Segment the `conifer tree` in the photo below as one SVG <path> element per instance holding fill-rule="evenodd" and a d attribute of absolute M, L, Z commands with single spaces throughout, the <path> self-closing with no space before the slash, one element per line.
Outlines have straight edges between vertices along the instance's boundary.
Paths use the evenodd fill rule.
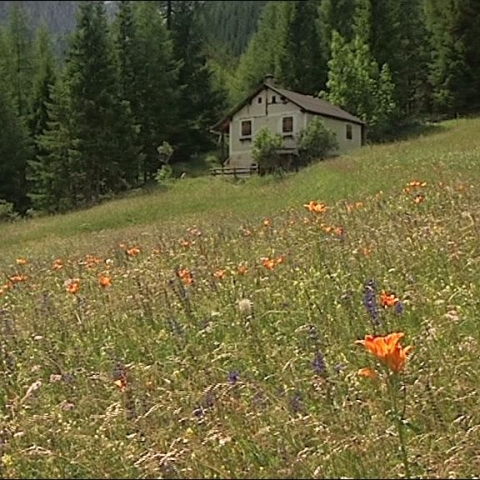
<path fill-rule="evenodd" d="M 24 121 L 19 117 L 9 91 L 8 91 L 4 82 L 0 82 L 0 195 L 0 199 L 13 203 L 15 210 L 25 212 L 29 205 L 27 201 L 25 176 L 26 164 L 31 154 L 28 133 Z"/>
<path fill-rule="evenodd" d="M 135 65 L 136 87 L 136 103 L 134 107 L 134 113 L 139 126 L 139 137 L 143 150 L 144 158 L 141 169 L 145 181 L 153 179 L 161 164 L 157 149 L 165 141 L 170 141 L 172 133 L 175 129 L 175 124 L 178 120 L 178 111 L 176 106 L 178 99 L 178 87 L 177 83 L 179 64 L 174 61 L 172 44 L 161 12 L 155 3 L 141 1 L 134 4 L 134 11 L 138 42 Z"/>
<path fill-rule="evenodd" d="M 199 31 L 198 18 L 198 3 L 194 1 L 178 2 L 172 17 L 170 31 L 173 44 L 173 53 L 175 60 L 179 62 L 178 84 L 181 92 L 177 102 L 179 121 L 176 125 L 176 131 L 171 138 L 171 143 L 176 147 L 173 159 L 188 160 L 193 153 L 201 153 L 214 146 L 209 129 L 218 119 L 223 112 L 226 98 L 225 92 L 214 86 L 213 73 L 207 61 L 204 51 L 204 40 Z"/>
<path fill-rule="evenodd" d="M 286 22 L 283 31 L 280 31 L 277 37 L 281 44 L 282 48 L 279 59 L 278 82 L 286 88 L 305 94 L 316 94 L 325 86 L 327 66 L 321 51 L 321 41 L 317 27 L 318 11 L 316 0 L 304 0 L 289 2 L 281 2 L 281 8 L 285 9 Z"/>

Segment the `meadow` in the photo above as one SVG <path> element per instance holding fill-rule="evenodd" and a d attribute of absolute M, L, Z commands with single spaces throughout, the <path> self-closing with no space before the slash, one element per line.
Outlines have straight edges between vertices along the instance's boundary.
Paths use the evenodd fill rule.
<path fill-rule="evenodd" d="M 0 411 L 0 478 L 475 478 L 480 472 L 479 344 L 480 270 L 480 119 L 462 119 L 442 123 L 426 136 L 384 145 L 365 147 L 349 155 L 323 162 L 281 179 L 255 178 L 236 183 L 216 178 L 181 179 L 169 188 L 110 202 L 88 210 L 0 226 Z"/>

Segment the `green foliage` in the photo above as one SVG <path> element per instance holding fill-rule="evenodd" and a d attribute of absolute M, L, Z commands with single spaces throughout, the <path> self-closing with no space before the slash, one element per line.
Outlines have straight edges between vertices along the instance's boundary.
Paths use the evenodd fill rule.
<path fill-rule="evenodd" d="M 335 151 L 338 147 L 338 143 L 334 132 L 327 128 L 321 117 L 315 117 L 308 125 L 308 126 L 301 131 L 297 142 L 299 153 L 302 159 L 302 163 L 308 164 L 314 160 L 322 160 Z"/>
<path fill-rule="evenodd" d="M 15 212 L 13 203 L 8 202 L 2 199 L 0 199 L 0 223 L 2 223 L 10 220 L 15 216 Z"/>
<path fill-rule="evenodd" d="M 180 93 L 175 106 L 178 113 L 178 120 L 172 133 L 170 141 L 176 146 L 176 152 L 172 161 L 179 160 L 187 161 L 195 154 L 201 154 L 213 148 L 213 138 L 209 130 L 224 113 L 225 109 L 226 94 L 225 90 L 215 83 L 212 70 L 206 58 L 203 39 L 198 24 L 199 6 L 198 2 L 192 1 L 177 2 L 172 15 L 170 32 L 173 46 L 173 57 L 180 65 L 178 76 L 178 82 Z"/>
<path fill-rule="evenodd" d="M 281 160 L 278 151 L 283 145 L 283 139 L 281 135 L 272 133 L 268 127 L 264 127 L 256 133 L 253 143 L 252 150 L 252 157 L 258 165 L 259 171 L 269 173 L 276 171 L 282 167 L 280 162 Z"/>
<path fill-rule="evenodd" d="M 437 0 L 425 0 L 425 6 L 427 27 L 431 35 L 432 56 L 431 73 L 431 79 L 434 90 L 434 106 L 437 111 L 450 114 L 465 111 L 476 111 L 480 109 L 480 97 L 478 93 L 480 89 L 480 3 L 474 0 L 461 0 L 444 3 Z"/>
<path fill-rule="evenodd" d="M 280 2 L 286 19 L 283 29 L 279 28 L 276 33 L 276 38 L 281 47 L 276 74 L 279 84 L 286 88 L 305 94 L 316 94 L 325 87 L 327 65 L 322 54 L 320 37 L 317 26 L 318 10 L 316 0 Z"/>
<path fill-rule="evenodd" d="M 332 54 L 329 64 L 329 73 L 327 85 L 328 89 L 327 98 L 330 102 L 343 108 L 366 122 L 368 127 L 371 138 L 376 139 L 391 126 L 395 111 L 395 105 L 393 91 L 393 85 L 388 65 L 383 65 L 380 72 L 377 63 L 372 56 L 367 43 L 363 42 L 360 36 L 356 35 L 351 43 L 347 43 L 337 32 L 333 32 L 332 41 Z"/>
<path fill-rule="evenodd" d="M 31 144 L 28 137 L 28 132 L 25 122 L 20 116 L 5 82 L 0 82 L 0 194 L 0 198 L 14 205 L 16 209 L 23 212 L 28 208 L 26 185 L 26 168 L 27 162 L 31 154 Z"/>

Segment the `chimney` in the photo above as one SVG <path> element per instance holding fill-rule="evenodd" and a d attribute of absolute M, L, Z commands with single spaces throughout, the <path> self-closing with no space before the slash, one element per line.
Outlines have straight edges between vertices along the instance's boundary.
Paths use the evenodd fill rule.
<path fill-rule="evenodd" d="M 264 83 L 271 86 L 274 86 L 274 76 L 271 74 L 267 74 L 264 79 Z"/>

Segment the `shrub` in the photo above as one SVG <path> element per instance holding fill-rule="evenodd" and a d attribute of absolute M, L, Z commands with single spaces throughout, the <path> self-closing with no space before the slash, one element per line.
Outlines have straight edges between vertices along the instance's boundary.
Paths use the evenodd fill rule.
<path fill-rule="evenodd" d="M 311 121 L 307 127 L 300 132 L 298 139 L 298 147 L 300 158 L 303 163 L 309 163 L 315 159 L 323 160 L 331 153 L 335 151 L 338 147 L 338 143 L 336 139 L 336 135 L 329 129 L 325 125 L 323 121 L 320 117 L 316 117 Z"/>
<path fill-rule="evenodd" d="M 16 215 L 14 211 L 14 206 L 12 203 L 5 201 L 7 200 L 0 199 L 0 223 L 8 221 L 13 219 L 17 216 Z"/>
<path fill-rule="evenodd" d="M 267 127 L 263 127 L 257 134 L 253 143 L 252 153 L 253 159 L 257 162 L 260 173 L 271 173 L 277 171 L 281 168 L 281 158 L 277 151 L 283 147 L 283 140 L 281 135 L 272 133 Z"/>

